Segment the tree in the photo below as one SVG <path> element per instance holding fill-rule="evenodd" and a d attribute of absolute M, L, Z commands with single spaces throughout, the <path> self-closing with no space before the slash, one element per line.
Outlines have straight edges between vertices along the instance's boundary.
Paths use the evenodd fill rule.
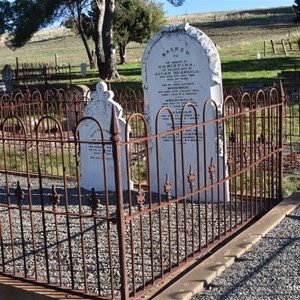
<path fill-rule="evenodd" d="M 13 13 L 12 21 L 13 25 L 7 44 L 10 48 L 15 49 L 21 47 L 30 40 L 34 33 L 59 19 L 70 6 L 71 5 L 82 5 L 82 3 L 89 3 L 95 16 L 94 21 L 94 37 L 97 60 L 100 78 L 104 80 L 119 77 L 115 67 L 115 63 L 112 39 L 112 24 L 115 5 L 115 0 L 37 0 L 17 0 L 12 2 L 11 9 Z M 77 15 L 80 17 L 83 15 L 79 14 Z"/>
<path fill-rule="evenodd" d="M 1 2 L 0 3 L 0 35 L 7 31 L 9 31 L 11 28 L 10 20 L 12 16 L 11 15 L 11 5 L 9 1 L 3 1 Z"/>
<path fill-rule="evenodd" d="M 125 51 L 127 44 L 131 41 L 142 43 L 149 39 L 153 32 L 157 31 L 164 23 L 164 12 L 161 4 L 158 4 L 151 0 L 118 0 L 116 3 L 116 8 L 114 13 L 113 26 L 113 42 L 118 46 L 121 64 L 125 63 Z M 63 23 L 66 27 L 71 29 L 81 36 L 85 45 L 86 50 L 88 46 L 86 39 L 94 37 L 94 25 L 96 17 L 94 13 L 89 12 L 89 16 L 82 12 L 80 18 L 78 17 L 79 13 L 72 13 L 70 17 Z M 89 58 L 92 58 L 91 52 L 87 50 L 88 53 Z"/>
<path fill-rule="evenodd" d="M 176 7 L 183 5 L 183 2 L 184 4 L 185 0 L 168 0 L 168 2 L 169 2 Z"/>
<path fill-rule="evenodd" d="M 140 43 L 142 43 L 149 39 L 153 33 L 159 29 L 164 24 L 164 12 L 161 4 L 157 4 L 153 1 L 143 0 L 119 0 L 117 3 L 114 18 L 114 42 L 118 45 L 121 65 L 125 63 L 125 49 L 129 42 L 134 41 Z"/>
<path fill-rule="evenodd" d="M 294 10 L 296 14 L 296 16 L 294 20 L 296 22 L 300 22 L 300 0 L 295 0 L 293 7 Z"/>
<path fill-rule="evenodd" d="M 66 19 L 63 23 L 64 26 L 73 30 L 80 35 L 80 37 L 84 45 L 89 61 L 91 69 L 95 67 L 94 57 L 88 43 L 88 39 L 94 34 L 94 27 L 89 16 L 84 12 L 90 5 L 90 0 L 77 0 L 73 2 L 67 2 L 67 6 L 70 13 L 70 17 Z"/>
<path fill-rule="evenodd" d="M 100 78 L 105 79 L 113 79 L 119 77 L 118 73 L 116 69 L 115 50 L 113 43 L 113 17 L 115 9 L 115 0 L 93 0 L 92 4 L 92 8 L 94 19 L 94 38 L 97 61 Z"/>
<path fill-rule="evenodd" d="M 33 1 L 35 0 L 24 1 L 22 0 L 12 1 L 10 9 L 12 17 L 11 16 L 12 30 L 8 38 L 7 44 L 10 48 L 15 49 L 24 46 L 32 37 L 35 32 L 44 27 L 54 22 L 58 18 L 62 15 L 64 7 L 64 1 L 58 0 L 47 1 L 45 0 Z"/>
<path fill-rule="evenodd" d="M 2 1 L 1 8 L 4 3 L 11 2 L 9 10 L 12 14 L 11 19 L 11 31 L 7 45 L 13 49 L 21 47 L 30 40 L 34 33 L 52 23 L 63 15 L 65 11 L 71 4 L 78 5 L 87 2 L 91 7 L 93 13 L 94 35 L 95 48 L 100 79 L 112 79 L 118 77 L 118 75 L 115 64 L 115 49 L 113 43 L 113 18 L 116 4 L 116 0 L 29 0 L 16 0 L 14 1 Z M 176 6 L 182 5 L 185 0 L 167 0 L 171 3 Z M 82 17 L 82 14 L 77 15 Z"/>

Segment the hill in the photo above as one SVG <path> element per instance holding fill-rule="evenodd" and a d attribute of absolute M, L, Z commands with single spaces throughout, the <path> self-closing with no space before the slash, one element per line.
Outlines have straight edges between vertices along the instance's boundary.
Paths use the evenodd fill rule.
<path fill-rule="evenodd" d="M 300 38 L 299 25 L 293 22 L 295 14 L 291 7 L 279 7 L 275 8 L 197 14 L 176 16 L 167 18 L 167 24 L 187 22 L 205 32 L 218 47 L 222 65 L 223 83 L 228 87 L 260 82 L 268 84 L 278 81 L 277 76 L 278 72 L 300 69 L 300 54 L 297 42 Z M 70 64 L 78 68 L 81 63 L 88 63 L 86 53 L 80 38 L 65 28 L 40 30 L 26 46 L 13 52 L 4 45 L 4 36 L 2 36 L 0 44 L 0 70 L 6 64 L 10 64 L 14 69 L 17 57 L 19 64 L 38 64 L 45 63 L 53 66 L 56 61 L 60 65 Z M 141 85 L 141 75 L 140 64 L 145 45 L 130 43 L 127 48 L 127 65 L 117 67 L 123 78 L 112 84 L 127 85 Z M 294 47 L 287 56 L 283 53 L 281 43 L 283 39 L 287 45 L 289 41 Z M 276 42 L 277 54 L 272 52 L 270 40 Z M 87 81 L 83 83 L 93 85 L 97 78 L 93 82 Z M 262 59 L 257 59 L 259 53 Z M 93 49 L 92 41 L 90 42 Z"/>
<path fill-rule="evenodd" d="M 294 21 L 295 14 L 292 7 L 278 7 L 274 8 L 259 9 L 223 12 L 203 13 L 188 15 L 181 15 L 167 18 L 168 24 L 173 24 L 187 22 L 203 31 L 218 45 L 224 47 L 235 45 L 251 43 L 263 40 L 272 39 L 278 39 L 295 36 L 299 36 L 299 24 L 295 24 Z"/>

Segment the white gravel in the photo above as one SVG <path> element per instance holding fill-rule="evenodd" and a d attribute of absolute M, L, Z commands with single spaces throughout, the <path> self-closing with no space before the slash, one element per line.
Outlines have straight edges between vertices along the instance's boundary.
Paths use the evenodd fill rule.
<path fill-rule="evenodd" d="M 6 175 L 0 174 L 0 202 L 2 206 L 0 210 L 0 231 L 3 243 L 0 249 L 0 268 L 4 259 L 5 272 L 15 272 L 23 276 L 26 268 L 26 275 L 30 277 L 37 276 L 39 280 L 48 280 L 53 284 L 59 284 L 79 290 L 86 290 L 93 293 L 98 293 L 102 296 L 119 295 L 120 283 L 118 238 L 116 225 L 109 223 L 102 219 L 94 219 L 91 215 L 91 209 L 88 205 L 88 198 L 91 192 L 81 190 L 82 195 L 81 208 L 82 218 L 80 214 L 78 195 L 78 189 L 75 181 L 67 181 L 66 190 L 62 181 L 43 177 L 40 184 L 38 178 L 30 178 L 30 184 L 32 195 L 32 208 L 34 212 L 30 213 L 26 177 L 8 175 L 8 181 L 12 209 L 7 209 Z M 220 222 L 217 221 L 218 210 L 215 204 L 210 204 L 205 210 L 205 205 L 191 202 L 183 203 L 182 201 L 176 205 L 166 206 L 150 214 L 146 213 L 131 222 L 127 222 L 126 231 L 126 238 L 128 277 L 129 291 L 140 288 L 152 280 L 152 276 L 159 277 L 162 272 L 185 260 L 185 254 L 189 254 L 201 244 L 201 248 L 213 239 L 212 223 L 214 227 L 214 238 L 218 238 L 218 228 L 223 233 L 225 223 L 228 231 L 230 226 L 229 213 L 230 203 L 225 205 L 227 213 L 225 220 L 223 211 L 224 205 L 220 209 Z M 58 214 L 53 214 L 52 207 L 48 196 L 51 192 L 52 183 L 56 186 L 60 199 L 57 210 Z M 244 211 L 246 217 L 246 204 L 241 208 L 239 201 L 231 204 L 233 210 L 231 226 L 241 220 L 240 211 Z M 21 214 L 18 208 L 16 198 L 14 194 L 18 179 L 25 194 Z M 105 195 L 97 192 L 97 196 L 100 200 L 100 206 L 97 210 L 97 216 L 106 216 Z M 109 197 L 108 216 L 114 216 L 116 212 L 115 195 L 110 192 Z M 131 213 L 139 211 L 134 195 L 132 195 Z M 193 221 L 195 225 L 201 223 L 201 232 L 195 227 L 193 241 L 191 233 Z M 129 214 L 128 199 L 124 198 L 125 204 L 125 215 Z M 66 212 L 66 195 L 68 195 L 68 207 L 69 217 L 61 213 Z M 208 222 L 207 234 L 205 230 L 205 220 L 207 216 Z M 43 212 L 41 204 L 42 198 L 45 204 Z M 33 239 L 35 242 L 36 254 L 33 250 Z M 145 202 L 145 209 L 149 208 L 149 203 Z M 112 269 L 109 264 L 110 256 L 112 261 Z M 30 214 L 35 220 L 31 223 Z M 14 247 L 12 247 L 11 235 L 13 238 Z M 188 217 L 184 223 L 184 214 Z M 250 202 L 247 212 L 250 213 Z M 135 277 L 134 282 L 132 278 L 133 272 Z M 153 199 L 155 205 L 158 199 Z M 112 282 L 115 289 L 112 292 Z M 192 205 L 194 214 L 192 219 Z M 68 253 L 72 249 L 72 256 Z M 34 236 L 31 234 L 34 227 Z M 176 234 L 177 229 L 181 232 Z M 72 273 L 74 280 L 72 284 Z"/>
<path fill-rule="evenodd" d="M 257 244 L 247 253 L 238 260 L 220 276 L 215 279 L 207 288 L 196 295 L 192 300 L 200 299 L 203 300 L 219 300 L 223 299 L 238 300 L 250 300 L 254 299 L 265 300 L 273 299 L 281 300 L 300 299 L 300 206 L 293 213 L 289 215 L 276 227 L 272 230 Z"/>

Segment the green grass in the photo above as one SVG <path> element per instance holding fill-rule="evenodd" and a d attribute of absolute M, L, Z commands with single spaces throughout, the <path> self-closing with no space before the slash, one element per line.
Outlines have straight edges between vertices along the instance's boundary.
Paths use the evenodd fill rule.
<path fill-rule="evenodd" d="M 54 176 L 63 176 L 63 169 L 62 156 L 61 151 L 49 150 L 48 147 L 46 153 L 42 148 L 39 156 L 40 165 L 38 164 L 37 153 L 36 148 L 34 152 L 29 148 L 28 155 L 28 167 L 30 172 L 37 174 L 40 167 L 41 173 L 45 175 Z M 5 163 L 2 161 L 0 164 L 1 169 L 5 167 L 6 162 L 6 166 L 9 170 L 17 172 L 26 173 L 26 160 L 25 151 L 20 147 L 12 147 L 6 147 L 5 155 L 6 159 Z M 76 163 L 75 156 L 71 153 L 65 151 L 64 155 L 65 161 L 65 172 L 66 176 L 76 176 L 76 168 L 75 170 Z M 4 152 L 2 148 L 0 151 L 0 156 L 4 158 Z"/>
<path fill-rule="evenodd" d="M 283 179 L 283 196 L 287 196 L 295 192 L 300 190 L 300 175 L 285 175 Z"/>

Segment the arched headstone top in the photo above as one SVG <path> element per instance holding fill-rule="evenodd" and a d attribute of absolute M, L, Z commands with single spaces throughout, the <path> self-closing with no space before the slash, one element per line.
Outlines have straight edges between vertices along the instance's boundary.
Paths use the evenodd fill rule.
<path fill-rule="evenodd" d="M 105 82 L 98 82 L 96 86 L 96 91 L 92 93 L 91 97 L 91 101 L 84 109 L 84 116 L 94 116 L 101 121 L 101 120 L 105 120 L 105 122 L 110 122 L 112 106 L 113 105 L 115 106 L 115 110 L 119 119 L 122 119 L 123 111 L 122 107 L 116 102 L 113 100 L 114 94 L 112 91 L 108 90 L 107 85 Z"/>
<path fill-rule="evenodd" d="M 215 45 L 207 35 L 199 29 L 189 25 L 188 23 L 185 23 L 176 25 L 163 26 L 159 32 L 155 34 L 148 44 L 144 52 L 142 60 L 142 67 L 144 72 L 151 52 L 153 47 L 159 42 L 160 42 L 162 38 L 176 35 L 179 39 L 181 34 L 184 38 L 189 38 L 196 41 L 199 46 L 199 49 L 203 49 L 207 56 L 209 69 L 210 71 L 211 85 L 218 84 L 222 84 L 221 67 L 219 55 Z M 170 51 L 170 49 L 165 49 Z"/>

